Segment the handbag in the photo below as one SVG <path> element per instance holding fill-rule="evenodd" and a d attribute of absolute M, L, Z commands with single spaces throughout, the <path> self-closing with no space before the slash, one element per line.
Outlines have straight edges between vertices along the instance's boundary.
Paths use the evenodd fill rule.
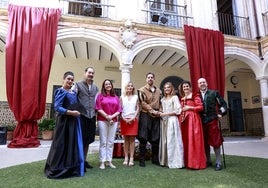
<path fill-rule="evenodd" d="M 124 141 L 122 140 L 115 140 L 114 145 L 113 153 L 113 157 L 118 158 L 123 158 L 124 156 Z"/>

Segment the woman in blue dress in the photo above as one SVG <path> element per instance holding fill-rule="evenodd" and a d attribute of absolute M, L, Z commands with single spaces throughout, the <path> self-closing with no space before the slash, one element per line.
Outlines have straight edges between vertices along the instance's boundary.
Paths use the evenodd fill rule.
<path fill-rule="evenodd" d="M 56 118 L 56 126 L 54 132 L 53 139 L 49 153 L 47 159 L 44 171 L 47 178 L 58 179 L 84 175 L 84 161 L 82 137 L 81 133 L 80 118 L 80 114 L 81 110 L 83 110 L 77 102 L 77 96 L 75 92 L 71 88 L 73 84 L 74 78 L 74 74 L 71 72 L 66 72 L 63 77 L 63 86 L 55 91 L 54 100 L 54 108 L 57 113 Z"/>

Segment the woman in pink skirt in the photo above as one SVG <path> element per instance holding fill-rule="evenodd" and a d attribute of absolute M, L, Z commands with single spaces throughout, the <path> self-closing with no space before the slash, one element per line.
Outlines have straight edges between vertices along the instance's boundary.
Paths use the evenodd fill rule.
<path fill-rule="evenodd" d="M 125 158 L 123 164 L 124 165 L 133 166 L 134 164 L 135 139 L 136 136 L 138 131 L 138 116 L 139 110 L 138 97 L 135 93 L 135 88 L 133 83 L 131 82 L 130 82 L 126 85 L 124 94 L 121 97 L 121 102 L 122 110 L 120 123 L 121 131 L 122 136 L 123 134 L 124 140 L 124 154 Z"/>

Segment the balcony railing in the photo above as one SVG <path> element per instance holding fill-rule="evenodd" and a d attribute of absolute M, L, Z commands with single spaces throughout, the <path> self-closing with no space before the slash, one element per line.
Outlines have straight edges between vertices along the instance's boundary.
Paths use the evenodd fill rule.
<path fill-rule="evenodd" d="M 266 13 L 262 13 L 263 24 L 264 26 L 265 36 L 267 36 L 268 34 L 268 11 L 264 12 Z"/>
<path fill-rule="evenodd" d="M 60 2 L 63 6 L 62 10 L 62 14 L 74 15 L 78 15 L 94 17 L 99 17 L 106 18 L 108 17 L 109 9 L 109 8 L 114 7 L 113 5 L 103 4 L 102 5 L 101 0 L 60 0 Z"/>
<path fill-rule="evenodd" d="M 186 7 L 188 6 L 184 5 L 179 5 L 167 3 L 162 2 L 158 1 L 147 0 L 147 10 L 142 10 L 146 12 L 147 12 L 147 17 L 148 23 L 153 24 L 167 26 L 171 27 L 182 28 L 184 24 L 191 24 L 188 22 L 192 22 L 193 18 L 187 15 Z"/>
<path fill-rule="evenodd" d="M 59 0 L 61 9 L 62 11 L 62 15 L 67 15 L 65 14 L 72 15 L 78 15 L 94 17 L 99 17 L 106 18 L 108 17 L 109 9 L 110 8 L 115 6 L 101 3 L 101 0 Z M 0 3 L 0 8 L 2 8 L 7 9 L 10 0 L 1 0 Z"/>
<path fill-rule="evenodd" d="M 8 6 L 9 0 L 1 0 L 0 3 L 0 8 L 7 8 Z"/>
<path fill-rule="evenodd" d="M 222 33 L 227 35 L 231 35 L 243 38 L 251 38 L 251 32 L 250 28 L 249 17 L 234 16 L 234 15 L 222 13 L 218 12 L 219 29 Z"/>

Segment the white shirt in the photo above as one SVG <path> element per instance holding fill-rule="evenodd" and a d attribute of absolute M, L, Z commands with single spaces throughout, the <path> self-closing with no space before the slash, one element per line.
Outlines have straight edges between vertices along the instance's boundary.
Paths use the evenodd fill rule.
<path fill-rule="evenodd" d="M 133 95 L 130 100 L 129 100 L 128 96 L 121 96 L 122 102 L 122 117 L 125 118 L 131 118 L 135 117 L 136 110 L 136 106 L 138 98 L 138 96 L 137 95 Z"/>

